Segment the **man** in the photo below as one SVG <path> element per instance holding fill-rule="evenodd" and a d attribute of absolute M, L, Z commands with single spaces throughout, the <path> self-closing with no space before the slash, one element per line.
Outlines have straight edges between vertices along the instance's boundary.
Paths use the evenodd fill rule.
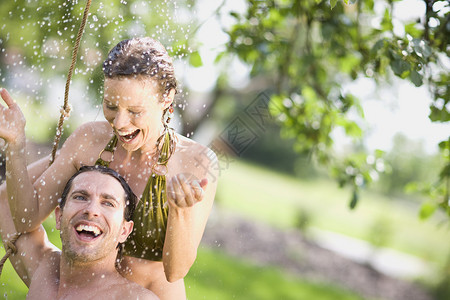
<path fill-rule="evenodd" d="M 153 293 L 137 284 L 126 279 L 119 274 L 115 267 L 121 246 L 131 232 L 133 227 L 132 216 L 137 199 L 123 178 L 114 171 L 108 168 L 99 166 L 85 166 L 80 169 L 68 182 L 63 192 L 60 204 L 55 210 L 56 226 L 60 233 L 62 244 L 61 251 L 50 243 L 42 226 L 36 230 L 22 235 L 16 242 L 17 254 L 10 257 L 13 266 L 29 288 L 28 299 L 158 299 Z M 11 214 L 2 211 L 0 220 L 2 238 L 5 243 L 14 232 Z M 2 209 L 6 207 L 7 203 L 1 202 Z"/>

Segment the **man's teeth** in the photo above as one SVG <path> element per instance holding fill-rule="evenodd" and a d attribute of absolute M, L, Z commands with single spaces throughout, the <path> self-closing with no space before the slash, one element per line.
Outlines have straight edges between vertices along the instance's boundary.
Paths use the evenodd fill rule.
<path fill-rule="evenodd" d="M 81 224 L 77 226 L 76 229 L 79 232 L 84 231 L 93 232 L 95 236 L 97 236 L 101 233 L 99 228 L 95 226 L 85 225 Z"/>

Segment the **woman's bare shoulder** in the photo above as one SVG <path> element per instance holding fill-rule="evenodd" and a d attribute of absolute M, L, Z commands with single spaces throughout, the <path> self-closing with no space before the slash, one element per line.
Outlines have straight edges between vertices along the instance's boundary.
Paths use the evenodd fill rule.
<path fill-rule="evenodd" d="M 86 123 L 78 127 L 69 137 L 64 143 L 58 156 L 64 161 L 68 159 L 74 163 L 77 168 L 83 164 L 90 164 L 94 162 L 101 150 L 106 145 L 113 135 L 112 129 L 107 122 L 89 122 L 91 123 Z"/>
<path fill-rule="evenodd" d="M 205 160 L 211 162 L 217 160 L 217 156 L 209 147 L 195 141 L 179 134 L 176 134 L 177 141 L 176 150 L 184 154 L 197 159 Z"/>
<path fill-rule="evenodd" d="M 81 134 L 104 135 L 112 132 L 111 127 L 106 121 L 93 121 L 95 122 L 91 122 L 85 123 L 79 126 L 74 132 L 74 134 Z"/>
<path fill-rule="evenodd" d="M 209 147 L 195 141 L 189 138 L 177 134 L 176 156 L 178 156 L 177 162 L 182 162 L 183 167 L 190 170 L 195 172 L 197 177 L 202 177 L 208 174 L 213 177 L 215 177 L 218 170 L 219 170 L 218 161 L 216 154 Z"/>
<path fill-rule="evenodd" d="M 106 122 L 99 121 L 95 122 L 91 122 L 85 123 L 80 126 L 71 134 L 70 139 L 80 142 L 84 141 L 90 144 L 98 142 L 103 143 L 111 138 L 112 134 L 112 130 L 110 125 Z"/>

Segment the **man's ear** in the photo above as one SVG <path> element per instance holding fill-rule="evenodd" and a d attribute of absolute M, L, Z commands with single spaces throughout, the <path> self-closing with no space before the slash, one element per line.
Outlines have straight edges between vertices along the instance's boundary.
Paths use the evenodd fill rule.
<path fill-rule="evenodd" d="M 55 209 L 55 213 L 56 229 L 59 230 L 60 230 L 60 226 L 61 224 L 60 220 L 62 212 L 60 207 L 58 205 Z"/>
<path fill-rule="evenodd" d="M 119 238 L 119 243 L 124 243 L 127 238 L 132 231 L 133 230 L 134 222 L 132 221 L 128 221 L 124 220 L 121 230 Z"/>

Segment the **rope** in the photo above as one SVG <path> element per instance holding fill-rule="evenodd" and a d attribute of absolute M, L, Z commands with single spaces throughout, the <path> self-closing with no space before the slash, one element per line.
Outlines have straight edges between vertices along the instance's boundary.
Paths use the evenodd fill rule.
<path fill-rule="evenodd" d="M 55 137 L 53 144 L 52 154 L 51 159 L 49 164 L 51 165 L 54 161 L 60 140 L 62 134 L 63 128 L 63 121 L 69 117 L 71 108 L 68 102 L 69 87 L 75 65 L 77 59 L 77 55 L 79 48 L 80 42 L 86 23 L 89 9 L 91 4 L 91 0 L 87 0 L 82 21 L 78 32 L 73 50 L 72 57 L 72 61 L 69 69 L 66 83 L 65 87 L 64 104 L 61 109 L 61 113 Z"/>
<path fill-rule="evenodd" d="M 76 61 L 81 39 L 87 20 L 89 10 L 92 0 L 87 0 L 86 5 L 84 12 L 82 21 L 78 32 L 73 50 L 71 64 L 69 69 L 66 83 L 65 87 L 64 104 L 60 111 L 61 113 L 53 145 L 52 156 L 50 161 L 50 165 L 53 163 L 62 133 L 64 120 L 69 117 L 71 108 L 68 101 L 69 88 L 72 76 Z M 4 246 L 6 252 L 4 256 L 0 261 L 0 275 L 1 275 L 4 264 L 11 254 L 15 254 L 17 250 L 15 243 L 21 234 L 16 232 L 9 241 L 4 241 Z"/>
<path fill-rule="evenodd" d="M 15 245 L 16 240 L 20 237 L 21 234 L 20 233 L 17 233 L 13 234 L 10 240 L 4 241 L 4 245 L 6 253 L 0 261 L 0 275 L 1 277 L 2 270 L 5 263 L 11 254 L 15 254 L 17 251 L 17 249 Z"/>

